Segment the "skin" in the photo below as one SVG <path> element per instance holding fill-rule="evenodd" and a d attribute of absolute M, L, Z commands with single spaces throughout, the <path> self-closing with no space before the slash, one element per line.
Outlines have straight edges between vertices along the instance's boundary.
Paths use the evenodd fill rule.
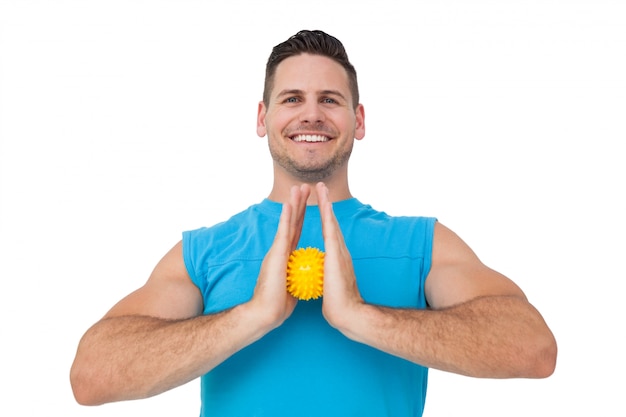
<path fill-rule="evenodd" d="M 362 105 L 353 108 L 347 75 L 341 66 L 330 59 L 325 57 L 303 54 L 285 60 L 276 68 L 274 88 L 270 96 L 271 101 L 268 107 L 262 102 L 258 104 L 257 133 L 261 138 L 267 135 L 270 152 L 273 157 L 274 181 L 272 190 L 269 196 L 271 200 L 282 202 L 287 201 L 290 187 L 305 184 L 313 185 L 317 182 L 323 181 L 331 191 L 331 197 L 334 202 L 351 197 L 347 178 L 348 158 L 352 150 L 355 139 L 360 140 L 365 136 L 364 109 Z M 321 135 L 329 138 L 329 142 L 317 143 L 294 143 L 292 137 L 300 133 Z M 316 204 L 316 193 L 309 197 L 309 204 Z"/>
<path fill-rule="evenodd" d="M 75 398 L 79 403 L 88 405 L 153 396 L 201 376 L 244 347 L 254 342 L 284 322 L 294 310 L 297 300 L 286 292 L 285 273 L 288 257 L 298 244 L 307 204 L 319 205 L 325 249 L 323 314 L 328 323 L 349 338 L 425 366 L 475 377 L 507 378 L 514 377 L 541 378 L 553 374 L 557 353 L 556 340 L 539 312 L 529 303 L 521 289 L 508 278 L 482 264 L 472 250 L 451 230 L 438 222 L 435 227 L 432 267 L 426 281 L 426 295 L 431 308 L 426 310 L 394 309 L 365 303 L 359 293 L 350 255 L 333 212 L 332 202 L 350 198 L 347 171 L 348 159 L 355 139 L 360 140 L 365 134 L 363 105 L 353 108 L 345 70 L 329 58 L 304 54 L 284 60 L 277 68 L 270 104 L 258 103 L 257 134 L 267 139 L 274 162 L 274 183 L 268 198 L 284 204 L 274 241 L 262 264 L 252 298 L 247 302 L 216 314 L 202 315 L 203 299 L 185 270 L 180 241 L 158 263 L 145 285 L 118 302 L 105 316 L 88 330 L 80 341 L 70 375 Z M 312 143 L 294 142 L 295 132 L 328 137 L 328 141 Z"/>

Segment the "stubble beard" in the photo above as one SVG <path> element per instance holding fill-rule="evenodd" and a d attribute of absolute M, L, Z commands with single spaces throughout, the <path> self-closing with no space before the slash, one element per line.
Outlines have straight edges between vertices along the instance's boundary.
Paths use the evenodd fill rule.
<path fill-rule="evenodd" d="M 273 147 L 270 142 L 269 147 L 270 153 L 275 163 L 277 164 L 294 177 L 303 182 L 312 183 L 323 181 L 331 177 L 334 173 L 348 162 L 352 152 L 352 147 L 346 148 L 324 160 L 319 160 L 319 156 L 315 156 L 315 151 L 310 152 L 310 160 L 306 161 L 298 161 L 291 157 L 285 152 L 281 152 Z"/>

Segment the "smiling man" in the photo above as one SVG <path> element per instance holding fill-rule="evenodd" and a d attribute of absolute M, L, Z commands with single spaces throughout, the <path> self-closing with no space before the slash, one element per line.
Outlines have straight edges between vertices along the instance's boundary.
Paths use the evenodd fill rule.
<path fill-rule="evenodd" d="M 145 285 L 118 302 L 100 321 L 87 331 L 80 342 L 70 377 L 77 402 L 91 405 L 153 396 L 201 376 L 202 403 L 201 416 L 422 416 L 425 402 L 429 367 L 471 376 L 498 378 L 542 378 L 553 374 L 557 352 L 555 339 L 539 312 L 529 303 L 521 289 L 507 277 L 485 266 L 459 237 L 432 217 L 392 217 L 358 201 L 349 191 L 348 164 L 354 142 L 365 137 L 364 108 L 359 102 L 357 76 L 340 41 L 320 31 L 302 31 L 275 47 L 267 63 L 265 90 L 257 114 L 257 134 L 267 139 L 274 166 L 274 182 L 267 198 L 217 225 L 185 232 L 182 238 L 157 265 Z M 323 298 L 300 302 L 286 291 L 286 272 L 289 255 L 295 248 L 310 246 L 325 250 Z"/>
<path fill-rule="evenodd" d="M 334 178 L 347 177 L 347 165 L 353 147 L 354 139 L 362 139 L 365 134 L 363 106 L 353 102 L 348 73 L 342 66 L 333 59 L 321 55 L 302 54 L 284 59 L 275 70 L 270 92 L 265 100 L 259 104 L 257 132 L 263 138 L 267 133 L 270 152 L 274 161 L 274 175 L 278 180 L 288 176 L 292 184 L 325 181 L 330 186 L 329 181 Z M 283 192 L 286 182 L 281 181 L 273 187 L 276 192 Z M 343 184 L 345 189 L 347 181 L 341 180 L 337 185 Z M 349 197 L 347 192 L 343 198 Z"/>

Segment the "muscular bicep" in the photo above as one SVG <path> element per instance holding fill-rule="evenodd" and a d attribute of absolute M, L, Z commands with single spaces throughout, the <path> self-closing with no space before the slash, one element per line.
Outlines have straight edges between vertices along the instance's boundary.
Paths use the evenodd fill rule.
<path fill-rule="evenodd" d="M 462 303 L 478 297 L 487 296 L 516 296 L 525 297 L 520 288 L 510 279 L 498 272 L 493 270 L 482 263 L 468 245 L 452 231 L 440 223 L 436 223 L 434 236 L 432 266 L 426 281 L 425 289 L 428 303 L 433 308 L 443 308 Z"/>
<path fill-rule="evenodd" d="M 105 318 L 128 315 L 142 315 L 170 319 L 180 319 L 193 317 L 201 314 L 203 307 L 202 297 L 199 290 L 192 282 L 187 272 L 183 259 L 181 242 L 179 242 L 159 261 L 145 285 L 128 295 L 120 301 L 106 314 Z"/>

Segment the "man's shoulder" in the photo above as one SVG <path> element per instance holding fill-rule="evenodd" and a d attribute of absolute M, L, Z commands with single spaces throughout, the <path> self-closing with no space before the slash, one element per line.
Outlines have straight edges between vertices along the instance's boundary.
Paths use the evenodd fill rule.
<path fill-rule="evenodd" d="M 183 232 L 183 248 L 195 247 L 215 255 L 215 251 L 221 251 L 227 248 L 232 251 L 237 247 L 243 247 L 252 243 L 265 247 L 268 236 L 273 237 L 276 231 L 281 211 L 270 203 L 262 202 L 250 206 L 227 219 L 218 223 L 189 230 Z"/>
<path fill-rule="evenodd" d="M 393 214 L 389 212 L 376 209 L 368 204 L 361 204 L 360 208 L 356 214 L 356 216 L 366 219 L 371 219 L 374 221 L 386 222 L 403 225 L 417 224 L 422 225 L 432 224 L 437 221 L 437 217 L 422 215 L 417 215 Z"/>

